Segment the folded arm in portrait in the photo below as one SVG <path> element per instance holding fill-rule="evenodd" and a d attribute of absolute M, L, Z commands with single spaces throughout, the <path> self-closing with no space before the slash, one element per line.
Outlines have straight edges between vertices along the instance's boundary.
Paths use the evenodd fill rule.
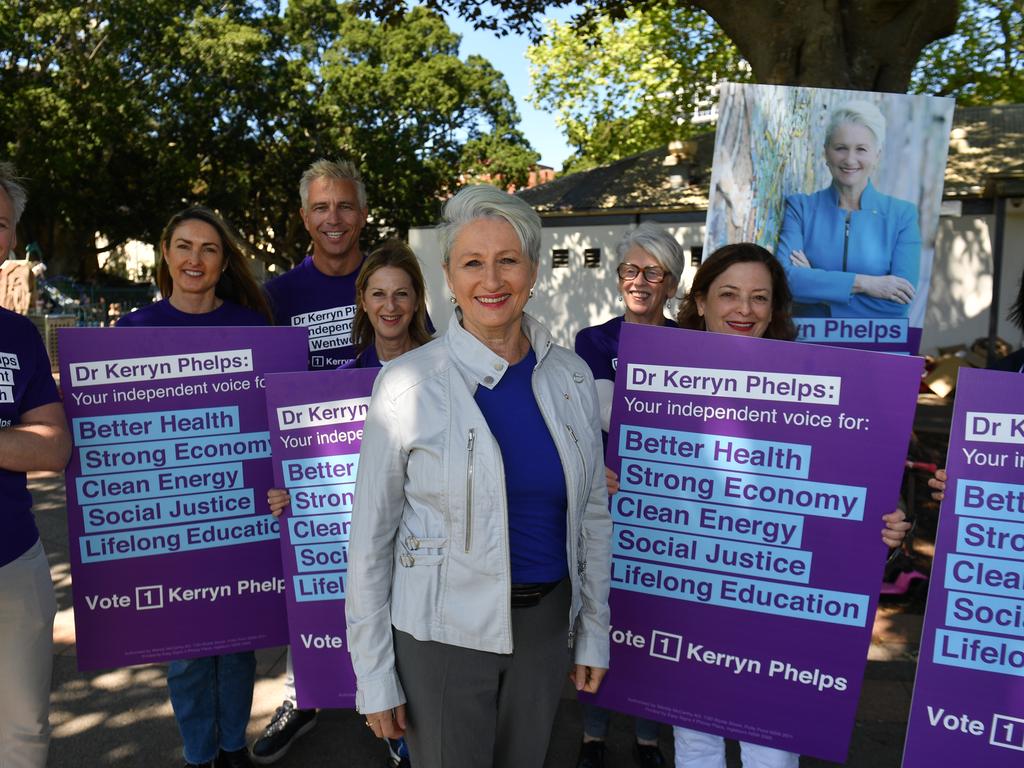
<path fill-rule="evenodd" d="M 809 195 L 798 194 L 787 197 L 783 222 L 776 255 L 785 270 L 796 303 L 819 306 L 820 310 L 805 314 L 839 317 L 906 317 L 918 283 L 921 253 L 917 208 L 909 202 L 879 193 L 868 183 L 861 197 L 861 209 L 852 211 L 839 208 L 837 189 L 830 187 Z"/>

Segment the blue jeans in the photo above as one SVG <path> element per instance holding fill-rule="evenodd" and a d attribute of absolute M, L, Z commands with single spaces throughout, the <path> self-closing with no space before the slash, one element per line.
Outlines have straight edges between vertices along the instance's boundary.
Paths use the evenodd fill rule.
<path fill-rule="evenodd" d="M 246 747 L 246 728 L 250 717 L 256 665 L 254 652 L 246 652 L 170 662 L 167 678 L 170 698 L 176 721 L 184 743 L 184 756 L 188 763 L 202 763 L 214 760 L 220 750 L 233 751 Z"/>
<path fill-rule="evenodd" d="M 607 732 L 610 715 L 610 711 L 589 703 L 582 703 L 584 719 L 584 732 L 586 736 L 597 739 L 605 739 Z M 657 742 L 658 738 L 659 723 L 639 717 L 635 717 L 635 739 L 647 742 Z"/>

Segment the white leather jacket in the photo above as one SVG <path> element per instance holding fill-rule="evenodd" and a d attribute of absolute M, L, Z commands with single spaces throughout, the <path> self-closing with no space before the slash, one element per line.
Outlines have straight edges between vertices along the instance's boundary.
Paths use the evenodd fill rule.
<path fill-rule="evenodd" d="M 365 423 L 350 533 L 346 604 L 349 649 L 357 679 L 356 707 L 362 712 L 380 712 L 405 702 L 395 669 L 392 626 L 417 638 L 496 653 L 512 653 L 510 558 L 505 485 L 501 452 L 473 398 L 477 386 L 494 387 L 509 365 L 453 320 L 445 336 L 396 359 L 378 376 Z M 598 408 L 592 375 L 584 361 L 569 350 L 554 344 L 543 325 L 524 314 L 523 328 L 538 358 L 532 377 L 534 394 L 562 461 L 568 496 L 566 553 L 572 588 L 566 638 L 577 663 L 597 667 L 608 666 L 610 554 L 612 525 L 608 509 Z"/>

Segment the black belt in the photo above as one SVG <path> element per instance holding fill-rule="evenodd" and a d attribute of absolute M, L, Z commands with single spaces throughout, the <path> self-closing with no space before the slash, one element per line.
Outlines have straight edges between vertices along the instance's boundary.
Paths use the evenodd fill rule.
<path fill-rule="evenodd" d="M 511 584 L 511 608 L 526 608 L 533 607 L 539 604 L 540 600 L 555 589 L 562 581 L 538 583 Z"/>

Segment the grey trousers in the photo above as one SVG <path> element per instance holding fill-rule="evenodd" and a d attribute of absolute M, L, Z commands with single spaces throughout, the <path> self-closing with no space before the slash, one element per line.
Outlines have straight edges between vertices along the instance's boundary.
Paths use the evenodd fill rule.
<path fill-rule="evenodd" d="M 47 559 L 41 543 L 37 541 L 23 556 L 0 568 L 0 767 L 5 768 L 42 768 L 46 765 L 49 742 L 49 704 L 52 670 L 52 634 L 56 603 Z"/>
<path fill-rule="evenodd" d="M 401 631 L 394 632 L 397 671 L 407 698 L 407 738 L 412 762 L 416 768 L 542 768 L 560 696 L 570 665 L 567 622 L 570 597 L 569 580 L 565 580 L 536 606 L 512 610 L 514 652 L 509 655 L 491 653 L 429 641 L 420 641 Z"/>

